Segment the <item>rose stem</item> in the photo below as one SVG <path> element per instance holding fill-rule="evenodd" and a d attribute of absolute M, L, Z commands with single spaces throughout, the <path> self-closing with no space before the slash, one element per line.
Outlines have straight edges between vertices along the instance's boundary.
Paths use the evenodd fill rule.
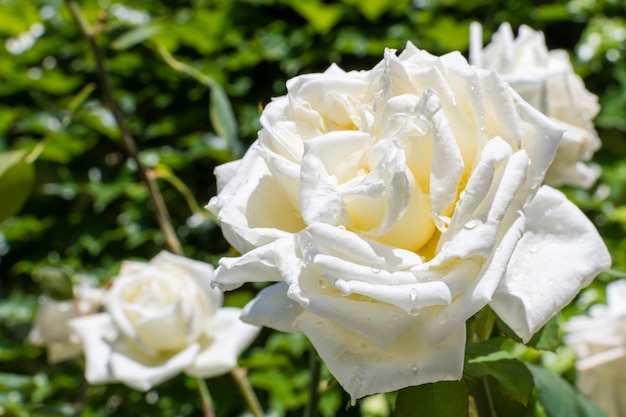
<path fill-rule="evenodd" d="M 121 132 L 126 151 L 130 159 L 135 163 L 140 180 L 146 185 L 152 206 L 161 229 L 164 232 L 168 248 L 176 254 L 182 255 L 182 247 L 172 226 L 169 214 L 155 180 L 155 176 L 144 167 L 138 156 L 138 148 L 135 140 L 127 128 L 122 111 L 114 98 L 110 75 L 106 67 L 104 55 L 95 40 L 97 31 L 88 24 L 79 7 L 74 0 L 65 0 L 74 19 L 88 42 L 95 57 L 98 77 L 104 103 L 111 111 Z"/>
<path fill-rule="evenodd" d="M 321 368 L 321 364 L 317 353 L 314 347 L 312 345 L 310 349 L 309 368 L 310 377 L 309 388 L 309 398 L 302 417 L 313 417 L 317 415 L 317 406 L 319 397 L 318 392 Z"/>
<path fill-rule="evenodd" d="M 199 378 L 195 378 L 202 402 L 202 406 L 203 412 L 205 417 L 215 417 L 213 406 L 213 404 L 208 388 L 204 379 L 197 377 Z"/>
<path fill-rule="evenodd" d="M 246 376 L 246 370 L 238 367 L 236 367 L 230 372 L 247 404 L 249 410 L 254 417 L 264 417 L 264 414 L 259 402 L 254 391 L 251 386 L 249 381 Z"/>

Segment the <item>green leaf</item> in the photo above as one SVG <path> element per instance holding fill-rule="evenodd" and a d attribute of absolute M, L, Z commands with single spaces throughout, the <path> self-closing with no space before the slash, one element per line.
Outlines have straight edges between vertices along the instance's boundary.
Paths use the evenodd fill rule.
<path fill-rule="evenodd" d="M 30 164 L 23 161 L 27 153 L 27 150 L 16 150 L 0 153 L 0 201 L 3 201 L 0 205 L 0 222 L 1 222 L 17 213 L 26 201 L 33 187 L 35 175 L 34 167 Z"/>
<path fill-rule="evenodd" d="M 33 271 L 33 278 L 40 284 L 42 291 L 52 297 L 53 299 L 61 301 L 71 299 L 73 295 L 71 276 L 74 275 L 70 268 L 65 265 L 60 267 L 56 266 L 43 266 L 38 268 Z"/>
<path fill-rule="evenodd" d="M 237 122 L 230 102 L 223 88 L 218 84 L 213 82 L 211 86 L 210 103 L 209 113 L 211 122 L 217 134 L 228 142 L 230 149 L 234 154 L 238 154 L 239 150 L 238 133 Z"/>
<path fill-rule="evenodd" d="M 318 33 L 324 34 L 330 31 L 337 23 L 341 17 L 343 10 L 342 6 L 339 4 L 325 4 L 317 0 L 309 1 L 291 0 L 287 2 L 291 7 L 307 20 Z"/>
<path fill-rule="evenodd" d="M 495 313 L 487 306 L 475 315 L 469 323 L 468 333 L 473 341 L 488 340 L 493 330 L 496 318 Z"/>
<path fill-rule="evenodd" d="M 399 417 L 412 417 L 416 416 L 425 417 L 459 417 L 468 416 L 468 392 L 465 383 L 461 381 L 440 381 L 440 382 L 425 384 L 406 388 L 399 391 L 396 399 L 394 416 Z"/>
<path fill-rule="evenodd" d="M 575 391 L 571 385 L 567 383 L 564 379 L 552 372 L 536 365 L 526 364 L 532 374 L 539 395 L 539 399 L 546 412 L 549 417 L 607 417 L 607 414 L 594 404 Z"/>
<path fill-rule="evenodd" d="M 526 345 L 543 350 L 555 351 L 559 344 L 559 337 L 558 333 L 559 327 L 559 319 L 557 314 L 545 324 L 531 339 Z"/>
<path fill-rule="evenodd" d="M 10 373 L 6 373 L 2 372 L 0 375 L 0 391 L 22 391 L 34 388 L 33 378 L 29 376 L 17 374 Z"/>
<path fill-rule="evenodd" d="M 124 50 L 143 42 L 144 41 L 159 33 L 161 31 L 161 27 L 147 25 L 137 27 L 126 32 L 119 36 L 111 45 L 113 49 L 120 50 Z"/>
<path fill-rule="evenodd" d="M 493 377 L 498 387 L 502 390 L 505 395 L 522 404 L 526 405 L 532 394 L 533 384 L 533 379 L 531 374 L 522 362 L 514 358 L 510 358 L 507 352 L 502 351 L 470 359 L 466 362 L 464 370 L 465 375 L 478 378 L 486 376 Z"/>
<path fill-rule="evenodd" d="M 0 179 L 4 173 L 13 167 L 21 162 L 28 152 L 25 150 L 13 150 L 1 153 L 0 154 Z"/>

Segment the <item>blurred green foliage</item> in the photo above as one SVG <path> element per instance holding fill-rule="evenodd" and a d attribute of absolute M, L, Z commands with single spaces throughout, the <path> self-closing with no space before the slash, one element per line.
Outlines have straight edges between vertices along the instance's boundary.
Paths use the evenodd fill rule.
<path fill-rule="evenodd" d="M 385 47 L 401 49 L 407 40 L 435 54 L 467 49 L 470 22 L 481 21 L 487 38 L 506 20 L 516 27 L 523 23 L 545 32 L 549 47 L 570 50 L 574 63 L 590 90 L 599 95 L 603 109 L 596 122 L 604 147 L 595 157 L 603 167 L 603 176 L 592 190 L 565 190 L 599 227 L 611 251 L 615 263 L 562 314 L 566 318 L 603 299 L 604 282 L 626 275 L 626 119 L 626 6 L 622 0 L 335 0 L 188 0 L 82 0 L 80 7 L 98 32 L 96 40 L 105 53 L 114 88 L 132 134 L 137 138 L 142 162 L 154 171 L 187 256 L 215 263 L 229 248 L 214 220 L 201 208 L 215 192 L 214 167 L 239 157 L 256 135 L 260 110 L 272 97 L 284 94 L 286 80 L 300 73 L 322 71 L 333 62 L 346 69 L 368 68 L 381 59 Z M 0 197 L 0 392 L 0 415 L 19 416 L 104 416 L 201 415 L 193 382 L 180 376 L 144 394 L 117 384 L 88 388 L 82 378 L 80 360 L 48 366 L 44 349 L 28 345 L 26 338 L 35 314 L 38 294 L 67 299 L 72 282 L 104 282 L 114 275 L 122 259 L 149 259 L 162 249 L 165 242 L 133 163 L 126 157 L 119 130 L 111 112 L 102 102 L 93 54 L 62 0 L 0 0 Z M 281 415 L 300 415 L 308 397 L 308 342 L 301 336 L 265 332 L 241 360 L 265 408 Z M 394 396 L 373 397 L 350 408 L 347 396 L 323 368 L 319 412 L 322 416 L 344 415 L 387 416 Z M 209 381 L 218 417 L 245 413 L 233 381 L 227 376 Z M 556 351 L 552 367 L 572 382 L 571 356 Z M 227 304 L 242 306 L 258 289 L 246 287 L 227 296 Z M 535 397 L 517 408 L 514 415 L 546 415 Z M 529 347 L 516 355 L 526 360 L 539 361 L 537 351 Z M 482 369 L 479 362 L 474 367 L 477 379 Z"/>

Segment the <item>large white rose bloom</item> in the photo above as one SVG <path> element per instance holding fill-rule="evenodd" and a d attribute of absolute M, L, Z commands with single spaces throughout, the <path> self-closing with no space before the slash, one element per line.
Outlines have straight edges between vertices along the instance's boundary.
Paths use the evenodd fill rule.
<path fill-rule="evenodd" d="M 239 318 L 241 310 L 236 308 L 222 307 L 223 294 L 209 285 L 214 270 L 211 265 L 162 251 L 148 263 L 127 261 L 123 263 L 119 274 L 113 281 L 104 301 L 106 312 L 73 320 L 71 325 L 82 341 L 86 359 L 86 379 L 92 384 L 121 382 L 132 388 L 144 391 L 182 372 L 192 376 L 207 378 L 223 374 L 236 366 L 238 356 L 257 336 L 259 328 L 242 322 Z"/>
<path fill-rule="evenodd" d="M 71 319 L 93 314 L 99 310 L 104 292 L 102 289 L 89 287 L 84 285 L 73 286 L 73 296 L 72 300 L 58 301 L 42 295 L 39 299 L 39 306 L 35 322 L 28 336 L 29 342 L 35 345 L 45 346 L 49 363 L 55 363 L 79 357 L 82 352 L 82 347 L 79 339 L 69 324 Z"/>
<path fill-rule="evenodd" d="M 462 375 L 466 320 L 488 303 L 525 341 L 611 261 L 595 226 L 563 194 L 542 184 L 562 134 L 560 127 L 521 99 L 495 72 L 474 68 L 458 53 L 436 57 L 409 44 L 399 56 L 389 49 L 380 63 L 370 71 L 346 72 L 333 65 L 326 72 L 299 76 L 287 82 L 288 94 L 269 103 L 262 114 L 260 136 L 242 159 L 216 168 L 219 194 L 207 206 L 219 217 L 224 235 L 242 256 L 222 259 L 213 280 L 224 289 L 233 289 L 246 282 L 275 281 L 244 308 L 244 319 L 250 323 L 305 333 L 339 382 L 355 399 L 366 395 L 434 381 L 459 379 Z"/>
<path fill-rule="evenodd" d="M 522 25 L 516 39 L 509 24 L 504 22 L 493 36 L 491 41 L 483 50 L 481 25 L 473 22 L 470 39 L 470 63 L 481 68 L 497 71 L 501 78 L 512 86 L 526 101 L 557 122 L 566 130 L 557 151 L 554 161 L 546 174 L 545 183 L 549 185 L 573 185 L 588 188 L 595 182 L 600 173 L 599 167 L 586 163 L 600 147 L 601 143 L 594 128 L 592 121 L 599 111 L 598 98 L 586 89 L 583 81 L 574 71 L 568 53 L 564 50 L 548 50 L 543 33 Z"/>
<path fill-rule="evenodd" d="M 578 358 L 577 364 L 578 374 L 577 385 L 580 391 L 590 398 L 608 413 L 610 417 L 626 417 L 626 279 L 608 284 L 606 290 L 607 305 L 594 305 L 589 312 L 589 316 L 579 316 L 571 318 L 564 326 L 566 333 L 564 340 L 575 352 Z"/>

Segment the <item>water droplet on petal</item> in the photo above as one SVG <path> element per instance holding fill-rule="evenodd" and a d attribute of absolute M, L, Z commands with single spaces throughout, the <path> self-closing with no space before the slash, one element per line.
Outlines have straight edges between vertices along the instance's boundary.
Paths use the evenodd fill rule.
<path fill-rule="evenodd" d="M 402 319 L 406 316 L 405 315 L 401 313 L 397 315 L 393 315 L 392 318 L 392 320 L 396 321 L 400 319 Z"/>
<path fill-rule="evenodd" d="M 419 369 L 417 365 L 413 365 L 411 368 L 413 374 L 416 375 L 418 373 Z"/>
<path fill-rule="evenodd" d="M 312 262 L 315 254 L 314 255 L 313 248 L 313 244 L 309 242 L 305 245 L 304 250 L 304 259 L 306 263 L 308 263 Z"/>
<path fill-rule="evenodd" d="M 411 301 L 415 301 L 417 299 L 418 293 L 417 289 L 416 288 L 412 288 L 410 291 L 410 299 Z"/>
<path fill-rule="evenodd" d="M 466 223 L 464 227 L 469 230 L 473 229 L 478 225 L 478 221 L 471 219 Z"/>
<path fill-rule="evenodd" d="M 533 254 L 537 252 L 538 252 L 539 248 L 539 246 L 538 245 L 534 245 L 530 247 L 529 251 L 532 255 Z"/>
<path fill-rule="evenodd" d="M 373 263 L 370 268 L 373 273 L 379 273 L 381 270 L 381 265 L 377 263 Z"/>
<path fill-rule="evenodd" d="M 410 310 L 410 315 L 416 317 L 414 316 L 418 316 L 420 312 L 420 309 L 419 308 L 415 308 Z"/>
<path fill-rule="evenodd" d="M 346 227 L 344 225 L 340 225 L 339 224 L 338 229 L 342 230 L 346 230 Z"/>
<path fill-rule="evenodd" d="M 319 281 L 319 285 L 322 290 L 327 289 L 328 287 L 329 282 L 328 281 L 324 279 L 320 279 Z"/>

